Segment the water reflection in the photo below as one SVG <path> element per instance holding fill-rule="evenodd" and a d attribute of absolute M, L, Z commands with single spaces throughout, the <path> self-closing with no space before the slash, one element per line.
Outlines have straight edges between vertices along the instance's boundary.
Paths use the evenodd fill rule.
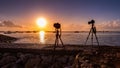
<path fill-rule="evenodd" d="M 40 43 L 45 43 L 45 32 L 44 31 L 40 31 L 39 33 Z"/>

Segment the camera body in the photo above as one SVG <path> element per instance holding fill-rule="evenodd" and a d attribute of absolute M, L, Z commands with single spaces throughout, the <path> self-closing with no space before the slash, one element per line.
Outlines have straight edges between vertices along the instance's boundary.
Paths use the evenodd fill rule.
<path fill-rule="evenodd" d="M 57 29 L 61 28 L 61 25 L 58 23 L 54 23 L 54 25 L 53 26 Z"/>
<path fill-rule="evenodd" d="M 87 23 L 89 24 L 94 24 L 95 22 L 96 21 L 92 20 Z"/>

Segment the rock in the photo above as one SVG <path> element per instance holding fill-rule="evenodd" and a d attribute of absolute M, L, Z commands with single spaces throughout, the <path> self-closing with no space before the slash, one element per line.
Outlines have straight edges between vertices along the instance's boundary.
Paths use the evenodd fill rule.
<path fill-rule="evenodd" d="M 18 59 L 14 56 L 9 55 L 5 57 L 3 57 L 0 61 L 0 66 L 2 66 L 9 63 L 14 62 Z"/>
<path fill-rule="evenodd" d="M 17 38 L 4 35 L 0 34 L 0 43 L 11 43 L 19 39 L 17 39 Z"/>
<path fill-rule="evenodd" d="M 41 61 L 41 60 L 38 55 L 33 58 L 29 59 L 25 65 L 25 68 L 38 68 L 38 66 Z"/>

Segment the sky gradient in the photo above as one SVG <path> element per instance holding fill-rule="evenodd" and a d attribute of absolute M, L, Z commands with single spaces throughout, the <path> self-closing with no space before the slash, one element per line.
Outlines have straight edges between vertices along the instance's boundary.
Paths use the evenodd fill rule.
<path fill-rule="evenodd" d="M 14 27 L 10 29 L 15 30 L 15 28 L 26 30 L 30 29 L 31 30 L 35 30 L 37 26 L 36 25 L 36 20 L 38 17 L 42 17 L 46 18 L 47 22 L 48 22 L 46 30 L 53 30 L 53 23 L 58 22 L 62 24 L 63 31 L 64 30 L 84 30 L 89 31 L 90 26 L 86 23 L 89 21 L 92 19 L 93 19 L 96 21 L 96 25 L 99 31 L 100 30 L 105 30 L 120 31 L 120 7 L 119 9 L 120 4 L 120 0 L 0 0 L 0 21 L 8 20 L 13 22 L 14 24 L 18 26 L 23 26 L 21 27 Z M 4 27 L 5 26 L 2 26 L 1 29 L 1 31 Z M 9 27 L 5 27 L 7 31 Z"/>

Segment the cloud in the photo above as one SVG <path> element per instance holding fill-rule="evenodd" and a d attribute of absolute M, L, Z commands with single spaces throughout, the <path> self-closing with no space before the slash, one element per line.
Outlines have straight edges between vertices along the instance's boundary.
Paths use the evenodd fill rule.
<path fill-rule="evenodd" d="M 97 26 L 102 29 L 117 30 L 120 30 L 120 20 L 114 20 L 112 21 L 107 21 L 102 23 Z"/>
<path fill-rule="evenodd" d="M 70 24 L 66 24 L 62 25 L 62 29 L 65 30 L 78 31 L 89 31 L 90 28 L 88 24 L 86 25 L 87 24 L 74 23 L 68 23 Z"/>
<path fill-rule="evenodd" d="M 21 28 L 22 26 L 17 25 L 10 21 L 2 21 L 4 22 L 0 22 L 0 27 L 17 27 Z"/>

